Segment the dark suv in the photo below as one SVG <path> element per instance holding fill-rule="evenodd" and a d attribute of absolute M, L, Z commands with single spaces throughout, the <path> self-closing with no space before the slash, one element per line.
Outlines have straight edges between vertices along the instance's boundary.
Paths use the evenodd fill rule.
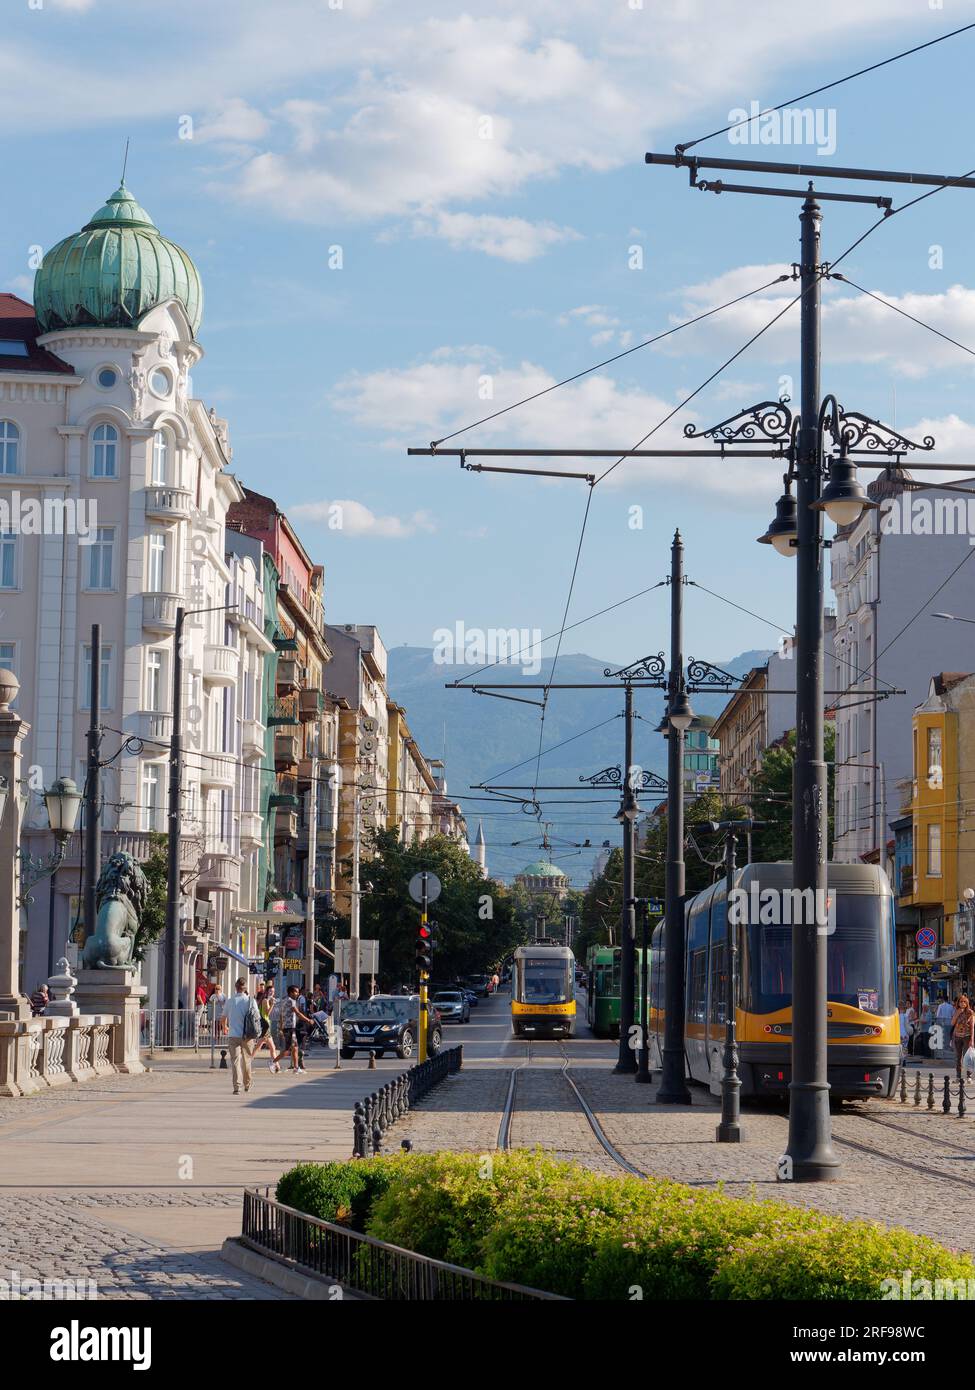
<path fill-rule="evenodd" d="M 340 1017 L 342 1032 L 341 1057 L 350 1058 L 358 1051 L 374 1052 L 377 1057 L 382 1057 L 386 1051 L 395 1051 L 397 1056 L 406 1061 L 416 1053 L 419 1034 L 419 995 L 377 995 L 367 999 L 342 1002 Z M 442 1045 L 442 1023 L 440 1013 L 433 1004 L 428 1004 L 427 1054 L 432 1057 L 438 1053 Z"/>

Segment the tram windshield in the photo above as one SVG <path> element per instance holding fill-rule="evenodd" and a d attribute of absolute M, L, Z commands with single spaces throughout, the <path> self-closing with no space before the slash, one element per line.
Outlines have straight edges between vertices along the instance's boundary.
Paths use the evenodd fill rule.
<path fill-rule="evenodd" d="M 832 1002 L 846 1004 L 877 1015 L 888 1015 L 895 1011 L 889 899 L 866 894 L 838 894 L 835 929 L 827 937 L 827 999 Z M 747 929 L 749 945 L 750 1010 L 765 1014 L 792 1006 L 792 926 L 750 924 Z"/>
<path fill-rule="evenodd" d="M 595 980 L 595 993 L 601 996 L 618 997 L 620 993 L 620 965 L 619 958 L 617 955 L 611 962 L 597 962 L 594 968 Z"/>
<path fill-rule="evenodd" d="M 534 958 L 528 957 L 518 960 L 518 997 L 521 1003 L 545 1005 L 569 1002 L 574 996 L 571 970 L 572 960 L 565 958 Z"/>

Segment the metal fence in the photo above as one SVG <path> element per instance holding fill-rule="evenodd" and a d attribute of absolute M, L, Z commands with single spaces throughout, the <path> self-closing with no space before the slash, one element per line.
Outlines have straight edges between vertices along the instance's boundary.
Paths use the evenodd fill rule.
<path fill-rule="evenodd" d="M 947 1075 L 937 1083 L 933 1072 L 929 1072 L 927 1082 L 923 1083 L 921 1070 L 914 1073 L 914 1085 L 910 1089 L 910 1095 L 916 1108 L 921 1108 L 923 1100 L 929 1112 L 939 1107 L 943 1114 L 951 1114 L 957 1100 L 957 1115 L 963 1119 L 967 1112 L 966 1101 L 972 1098 L 972 1082 L 967 1093 L 965 1077 L 953 1080 Z M 901 1068 L 897 1092 L 901 1104 L 909 1104 L 909 1083 L 905 1069 Z"/>
<path fill-rule="evenodd" d="M 145 1011 L 142 1022 L 141 1043 L 150 1053 L 154 1050 L 191 1049 L 195 1051 L 210 1045 L 210 1023 L 207 1010 L 203 1008 L 191 1009 L 157 1009 Z"/>
<path fill-rule="evenodd" d="M 417 1101 L 448 1076 L 461 1071 L 463 1062 L 463 1047 L 458 1045 L 440 1051 L 436 1056 L 397 1075 L 375 1092 L 355 1104 L 353 1116 L 353 1157 L 361 1158 L 380 1153 L 383 1136 L 397 1120 L 403 1118 Z"/>
<path fill-rule="evenodd" d="M 252 1189 L 244 1189 L 242 1243 L 308 1273 L 332 1279 L 364 1298 L 392 1301 L 506 1301 L 564 1300 L 560 1296 L 524 1286 L 486 1279 L 472 1271 L 393 1246 L 338 1225 L 323 1221 L 281 1204 Z"/>

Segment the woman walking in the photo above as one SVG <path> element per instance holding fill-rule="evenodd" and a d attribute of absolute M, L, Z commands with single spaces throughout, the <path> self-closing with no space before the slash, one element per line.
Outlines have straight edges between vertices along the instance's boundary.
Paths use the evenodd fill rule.
<path fill-rule="evenodd" d="M 956 1060 L 956 1076 L 961 1079 L 963 1061 L 969 1048 L 975 1046 L 975 1013 L 970 1004 L 968 996 L 963 994 L 958 999 L 952 1021 L 952 1036 Z M 970 1080 L 972 1075 L 971 1070 L 966 1067 L 966 1079 Z"/>
<path fill-rule="evenodd" d="M 272 1073 L 280 1072 L 280 1066 L 274 1046 L 270 1023 L 271 1011 L 275 1005 L 273 984 L 266 989 L 258 991 L 256 998 L 261 1021 L 261 1034 L 254 1050 L 254 1056 L 266 1045 L 270 1053 L 271 1059 L 269 1063 L 269 1068 Z"/>

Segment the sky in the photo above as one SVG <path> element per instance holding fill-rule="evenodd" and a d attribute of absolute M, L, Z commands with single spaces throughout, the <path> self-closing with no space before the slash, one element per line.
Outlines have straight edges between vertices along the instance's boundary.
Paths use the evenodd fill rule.
<path fill-rule="evenodd" d="M 490 0 L 466 7 L 429 0 L 168 0 L 164 15 L 146 0 L 5 0 L 0 66 L 5 198 L 0 228 L 0 286 L 30 298 L 30 253 L 80 228 L 118 183 L 125 140 L 131 141 L 126 182 L 162 231 L 190 251 L 203 276 L 205 303 L 194 392 L 229 418 L 237 476 L 285 508 L 326 577 L 328 619 L 377 624 L 387 644 L 434 645 L 440 629 L 559 631 L 587 502 L 591 502 L 567 622 L 574 623 L 663 579 L 675 527 L 684 535 L 686 573 L 702 586 L 686 599 L 687 652 L 718 663 L 792 629 L 794 569 L 755 538 L 765 530 L 782 484 L 774 462 L 625 461 L 591 493 L 582 481 L 463 473 L 456 459 L 409 458 L 406 453 L 787 272 L 798 257 L 798 201 L 693 191 L 685 171 L 646 166 L 643 157 L 727 125 L 734 109 L 771 106 L 975 19 L 972 0 L 756 0 L 746 8 L 712 0 Z M 975 59 L 975 30 L 803 103 L 820 122 L 801 143 L 717 135 L 699 153 L 893 169 L 965 173 L 975 162 L 960 111 Z M 454 439 L 452 445 L 632 448 L 795 294 L 787 282 Z M 938 460 L 957 468 L 971 458 L 973 358 L 835 280 L 824 287 L 823 383 L 844 405 L 938 439 Z M 945 190 L 882 224 L 842 265 L 853 280 L 964 343 L 975 344 L 975 289 L 970 253 L 975 191 Z M 798 310 L 791 310 L 653 437 L 676 445 L 686 422 L 704 427 L 786 389 L 797 370 Z M 568 633 L 563 648 L 624 664 L 667 645 L 667 589 L 658 589 Z M 875 208 L 826 203 L 822 257 L 832 261 L 878 219 Z M 877 184 L 865 189 L 907 201 L 917 190 Z"/>

